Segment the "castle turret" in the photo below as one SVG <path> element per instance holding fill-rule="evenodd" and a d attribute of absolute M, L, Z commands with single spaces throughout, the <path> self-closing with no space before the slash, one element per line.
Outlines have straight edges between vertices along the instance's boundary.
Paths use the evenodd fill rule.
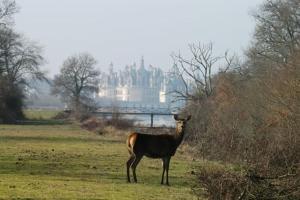
<path fill-rule="evenodd" d="M 143 69 L 145 68 L 144 59 L 143 55 L 141 58 L 140 68 Z"/>

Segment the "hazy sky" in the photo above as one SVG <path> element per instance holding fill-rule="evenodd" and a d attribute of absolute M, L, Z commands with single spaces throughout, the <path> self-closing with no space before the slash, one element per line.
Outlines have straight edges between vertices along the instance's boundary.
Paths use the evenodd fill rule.
<path fill-rule="evenodd" d="M 250 14 L 263 0 L 16 0 L 22 10 L 16 16 L 16 29 L 44 47 L 44 56 L 47 62 L 43 68 L 48 70 L 51 76 L 57 73 L 63 61 L 70 55 L 81 52 L 89 52 L 97 59 L 100 70 L 106 70 L 109 63 L 113 62 L 116 68 L 123 68 L 126 64 L 139 63 L 141 56 L 144 56 L 146 65 L 150 64 L 161 67 L 167 70 L 172 64 L 171 53 L 180 51 L 184 54 L 188 52 L 187 44 L 194 42 L 213 42 L 217 55 L 227 50 L 241 54 L 248 44 L 254 29 L 254 21 Z"/>

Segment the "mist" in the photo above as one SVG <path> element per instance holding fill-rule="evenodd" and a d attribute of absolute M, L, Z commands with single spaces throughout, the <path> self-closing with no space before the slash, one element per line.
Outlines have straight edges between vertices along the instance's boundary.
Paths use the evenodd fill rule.
<path fill-rule="evenodd" d="M 180 51 L 183 55 L 188 52 L 188 44 L 193 42 L 214 43 L 215 54 L 222 54 L 227 50 L 241 54 L 248 44 L 254 29 L 254 21 L 250 15 L 251 12 L 262 0 L 242 1 L 237 0 L 223 1 L 216 0 L 208 1 L 191 0 L 187 1 L 180 0 L 150 1 L 130 0 L 126 1 L 118 0 L 104 1 L 93 0 L 79 1 L 65 0 L 57 1 L 45 0 L 41 1 L 31 0 L 19 1 L 20 11 L 16 16 L 16 29 L 26 35 L 44 47 L 44 55 L 47 61 L 43 69 L 47 69 L 49 77 L 57 74 L 63 62 L 68 56 L 81 52 L 90 52 L 97 60 L 99 70 L 106 70 L 112 61 L 116 68 L 123 68 L 128 64 L 139 62 L 140 58 L 144 55 L 146 66 L 150 64 L 167 70 L 174 64 L 169 54 Z"/>

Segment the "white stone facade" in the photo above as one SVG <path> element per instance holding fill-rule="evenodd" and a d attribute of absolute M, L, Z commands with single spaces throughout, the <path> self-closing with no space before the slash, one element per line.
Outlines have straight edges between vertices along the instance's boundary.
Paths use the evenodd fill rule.
<path fill-rule="evenodd" d="M 144 64 L 144 60 L 142 57 L 140 65 L 137 69 L 136 64 L 130 66 L 126 66 L 125 69 L 115 73 L 112 63 L 107 74 L 102 74 L 101 81 L 99 89 L 98 97 L 104 99 L 108 101 L 129 102 L 142 102 L 146 104 L 166 104 L 171 102 L 172 98 L 169 92 L 182 86 L 178 80 L 170 77 L 159 68 L 154 67 L 150 65 L 148 68 L 145 68 Z"/>

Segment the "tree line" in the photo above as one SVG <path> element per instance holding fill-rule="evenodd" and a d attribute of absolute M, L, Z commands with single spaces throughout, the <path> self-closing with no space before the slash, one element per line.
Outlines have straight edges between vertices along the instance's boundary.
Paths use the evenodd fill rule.
<path fill-rule="evenodd" d="M 179 98 L 186 99 L 188 103 L 184 112 L 194 115 L 189 130 L 190 134 L 187 139 L 189 143 L 194 148 L 194 153 L 198 158 L 212 160 L 243 168 L 242 172 L 234 173 L 224 169 L 208 169 L 202 168 L 197 175 L 200 185 L 207 189 L 210 199 L 298 199 L 300 195 L 298 186 L 300 181 L 299 175 L 300 153 L 299 133 L 300 127 L 300 0 L 266 0 L 253 15 L 256 22 L 255 31 L 249 48 L 245 52 L 243 61 L 235 56 L 229 56 L 227 52 L 222 56 L 214 56 L 213 45 L 193 44 L 189 46 L 191 54 L 191 58 L 184 58 L 180 55 L 174 54 L 173 57 L 177 67 L 176 73 L 187 85 L 192 85 L 191 89 L 187 86 L 185 91 L 173 91 Z M 212 70 L 220 65 L 224 66 L 214 75 Z"/>
<path fill-rule="evenodd" d="M 44 58 L 41 55 L 41 48 L 36 43 L 31 41 L 21 34 L 15 31 L 13 27 L 14 23 L 13 15 L 18 12 L 19 9 L 15 1 L 9 0 L 2 0 L 0 3 L 0 122 L 9 123 L 19 119 L 23 119 L 24 117 L 22 109 L 24 105 L 24 93 L 29 79 L 41 80 L 45 78 L 45 74 L 40 69 L 40 65 L 44 62 Z"/>
<path fill-rule="evenodd" d="M 0 123 L 15 123 L 16 121 L 24 119 L 24 115 L 23 111 L 24 105 L 24 100 L 26 97 L 26 91 L 32 86 L 28 82 L 37 81 L 48 81 L 52 86 L 52 94 L 60 96 L 62 100 L 68 104 L 70 109 L 74 110 L 74 113 L 79 113 L 90 108 L 93 104 L 91 96 L 97 89 L 98 77 L 100 72 L 95 69 L 96 60 L 89 53 L 81 53 L 67 58 L 62 67 L 60 73 L 52 80 L 47 79 L 46 74 L 41 68 L 45 61 L 42 53 L 42 49 L 38 44 L 19 33 L 14 28 L 14 16 L 19 10 L 15 0 L 0 0 Z"/>

